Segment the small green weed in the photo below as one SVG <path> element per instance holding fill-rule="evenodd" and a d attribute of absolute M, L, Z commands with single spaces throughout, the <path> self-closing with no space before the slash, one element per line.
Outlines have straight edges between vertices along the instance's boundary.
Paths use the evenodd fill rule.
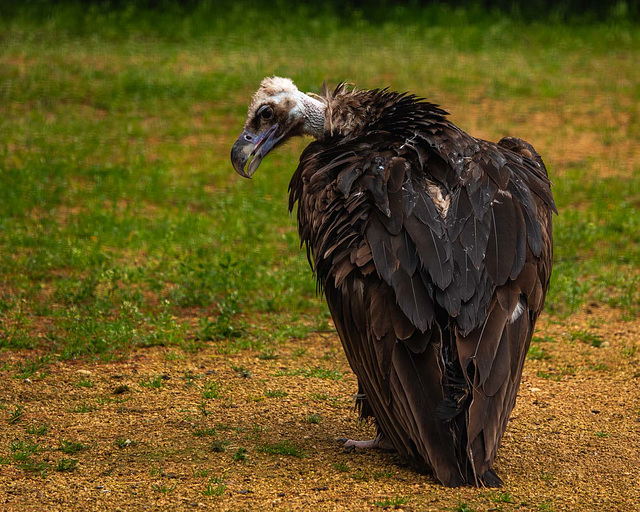
<path fill-rule="evenodd" d="M 338 462 L 338 463 L 333 464 L 334 469 L 335 469 L 340 472 L 348 472 L 351 470 L 350 469 L 346 464 L 342 462 Z"/>
<path fill-rule="evenodd" d="M 368 481 L 368 478 L 364 471 L 357 471 L 349 476 L 351 477 L 351 478 L 357 481 L 362 482 Z"/>
<path fill-rule="evenodd" d="M 304 347 L 299 347 L 294 350 L 292 355 L 293 355 L 294 358 L 298 358 L 304 356 L 308 351 L 308 349 Z"/>
<path fill-rule="evenodd" d="M 236 450 L 236 452 L 232 455 L 233 460 L 238 462 L 242 462 L 246 461 L 248 457 L 246 448 L 241 447 Z"/>
<path fill-rule="evenodd" d="M 76 383 L 76 387 L 94 388 L 94 383 L 88 378 L 82 378 Z"/>
<path fill-rule="evenodd" d="M 162 494 L 169 494 L 173 492 L 176 488 L 178 484 L 176 484 L 169 486 L 165 484 L 161 483 L 159 484 L 152 484 L 151 488 L 155 491 Z"/>
<path fill-rule="evenodd" d="M 552 501 L 548 500 L 543 502 L 538 505 L 537 510 L 540 512 L 553 512 L 555 511 L 555 507 L 553 505 Z"/>
<path fill-rule="evenodd" d="M 63 458 L 58 461 L 55 467 L 55 471 L 63 472 L 72 471 L 76 469 L 78 465 L 78 460 L 74 459 L 69 459 Z"/>
<path fill-rule="evenodd" d="M 322 422 L 322 416 L 318 414 L 312 414 L 307 417 L 307 421 L 310 423 L 314 424 L 318 424 Z"/>
<path fill-rule="evenodd" d="M 29 434 L 39 436 L 45 435 L 48 431 L 50 427 L 46 424 L 41 424 L 43 425 L 31 425 L 27 426 L 26 431 Z"/>
<path fill-rule="evenodd" d="M 17 440 L 11 442 L 9 446 L 12 456 L 15 461 L 23 461 L 28 459 L 32 455 L 39 453 L 41 450 L 38 444 L 30 441 L 25 441 Z"/>
<path fill-rule="evenodd" d="M 18 423 L 23 417 L 25 411 L 24 407 L 20 405 L 16 405 L 12 411 L 10 413 L 7 421 L 11 425 Z"/>
<path fill-rule="evenodd" d="M 220 397 L 220 391 L 221 387 L 219 383 L 211 381 L 204 384 L 204 389 L 201 395 L 206 399 L 215 399 Z"/>
<path fill-rule="evenodd" d="M 218 431 L 214 428 L 201 428 L 203 429 L 198 429 L 194 430 L 193 435 L 196 437 L 203 437 L 216 436 Z"/>
<path fill-rule="evenodd" d="M 164 356 L 166 361 L 172 362 L 176 361 L 180 361 L 186 359 L 186 357 L 184 354 L 174 351 L 167 351 Z"/>
<path fill-rule="evenodd" d="M 571 376 L 575 374 L 576 370 L 572 366 L 568 366 L 557 369 L 550 372 L 540 370 L 536 373 L 537 377 L 554 381 L 558 382 L 562 380 L 563 377 L 568 375 Z"/>
<path fill-rule="evenodd" d="M 551 359 L 551 355 L 549 355 L 545 349 L 537 345 L 531 344 L 527 355 L 528 359 L 533 360 L 542 360 Z"/>
<path fill-rule="evenodd" d="M 497 503 L 515 503 L 515 500 L 513 496 L 507 491 L 500 491 L 490 495 L 491 500 Z"/>
<path fill-rule="evenodd" d="M 570 341 L 580 341 L 589 344 L 590 346 L 598 348 L 602 346 L 604 342 L 603 338 L 599 334 L 592 333 L 586 330 L 578 330 L 570 332 Z"/>
<path fill-rule="evenodd" d="M 306 457 L 306 454 L 301 450 L 293 445 L 288 441 L 282 441 L 282 442 L 271 444 L 266 444 L 258 446 L 258 451 L 264 453 L 277 455 L 290 456 L 301 458 Z"/>
<path fill-rule="evenodd" d="M 306 368 L 286 370 L 279 370 L 276 374 L 276 376 L 301 376 L 307 378 L 317 378 L 325 380 L 329 380 L 338 381 L 342 379 L 343 373 L 337 370 L 332 370 L 319 367 L 314 367 L 312 368 Z"/>
<path fill-rule="evenodd" d="M 162 375 L 156 375 L 154 376 L 140 381 L 140 385 L 147 388 L 154 389 L 158 389 L 164 387 L 164 380 L 166 380 L 166 377 Z"/>
<path fill-rule="evenodd" d="M 226 489 L 226 485 L 221 479 L 217 478 L 212 478 L 210 482 L 208 482 L 206 489 L 202 492 L 204 496 L 212 497 L 215 496 L 222 496 Z"/>
<path fill-rule="evenodd" d="M 251 427 L 251 431 L 255 434 L 259 434 L 261 433 L 269 430 L 269 428 L 264 426 L 257 423 L 253 423 Z"/>
<path fill-rule="evenodd" d="M 46 462 L 42 461 L 38 462 L 27 460 L 27 461 L 18 465 L 19 468 L 26 472 L 39 474 L 41 477 L 45 478 L 49 469 L 50 469 L 50 465 Z"/>
<path fill-rule="evenodd" d="M 20 379 L 26 379 L 34 376 L 38 372 L 42 370 L 50 362 L 50 358 L 49 354 L 44 356 L 40 356 L 34 359 L 27 359 L 17 364 L 15 368 L 16 372 L 14 377 Z M 42 376 L 43 372 L 40 372 Z"/>
<path fill-rule="evenodd" d="M 74 454 L 85 449 L 86 449 L 86 445 L 80 442 L 69 441 L 61 439 L 59 441 L 59 447 L 58 449 L 64 453 L 69 454 Z"/>
<path fill-rule="evenodd" d="M 136 442 L 131 440 L 128 438 L 120 437 L 122 438 L 117 438 L 114 442 L 114 443 L 118 448 L 122 449 L 137 445 L 137 443 Z"/>
<path fill-rule="evenodd" d="M 277 390 L 268 390 L 265 392 L 265 396 L 269 398 L 281 398 L 289 395 L 288 394 L 288 393 L 280 389 L 275 389 Z"/>
<path fill-rule="evenodd" d="M 197 407 L 201 414 L 205 418 L 211 414 L 209 410 L 208 408 L 207 410 L 207 402 L 203 400 Z"/>
<path fill-rule="evenodd" d="M 164 471 L 160 468 L 156 467 L 152 467 L 149 471 L 150 476 L 157 477 L 165 476 L 164 475 Z"/>
<path fill-rule="evenodd" d="M 118 404 L 125 403 L 131 400 L 132 398 L 107 397 L 97 397 L 96 400 L 97 404 L 99 405 L 114 404 Z"/>
<path fill-rule="evenodd" d="M 385 508 L 398 508 L 402 505 L 406 505 L 409 501 L 409 497 L 398 496 L 389 498 L 385 498 L 381 500 L 374 501 L 374 505 L 378 507 Z"/>
<path fill-rule="evenodd" d="M 554 480 L 555 479 L 554 475 L 550 472 L 542 470 L 540 474 L 540 479 L 546 482 L 550 482 Z"/>
<path fill-rule="evenodd" d="M 262 360 L 273 360 L 279 357 L 278 356 L 278 355 L 273 348 L 268 348 L 258 355 L 258 358 Z"/>
<path fill-rule="evenodd" d="M 72 411 L 70 412 L 77 413 L 90 413 L 96 410 L 97 406 L 92 404 L 84 403 L 80 403 L 73 407 Z"/>

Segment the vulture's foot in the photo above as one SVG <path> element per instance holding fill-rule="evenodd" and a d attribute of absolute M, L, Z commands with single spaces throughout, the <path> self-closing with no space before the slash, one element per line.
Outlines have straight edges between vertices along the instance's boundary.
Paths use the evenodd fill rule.
<path fill-rule="evenodd" d="M 367 440 L 355 440 L 343 438 L 338 439 L 339 442 L 343 443 L 343 451 L 346 453 L 350 453 L 357 449 L 365 450 L 374 448 L 391 451 L 394 449 L 391 443 L 380 433 L 375 439 Z"/>

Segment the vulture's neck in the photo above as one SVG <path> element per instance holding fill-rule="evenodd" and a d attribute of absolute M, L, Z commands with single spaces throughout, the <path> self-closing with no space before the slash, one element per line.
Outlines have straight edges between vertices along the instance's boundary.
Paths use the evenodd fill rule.
<path fill-rule="evenodd" d="M 299 103 L 301 112 L 300 113 L 304 120 L 303 130 L 304 134 L 312 136 L 317 139 L 321 139 L 325 130 L 325 122 L 326 104 L 305 94 L 301 94 Z"/>

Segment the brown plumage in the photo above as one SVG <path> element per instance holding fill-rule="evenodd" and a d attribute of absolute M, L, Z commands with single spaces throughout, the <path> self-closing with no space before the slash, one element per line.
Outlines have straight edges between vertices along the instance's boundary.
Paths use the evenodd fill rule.
<path fill-rule="evenodd" d="M 472 137 L 448 121 L 446 111 L 414 96 L 382 90 L 353 90 L 343 84 L 317 98 L 300 93 L 289 79 L 265 79 L 252 102 L 244 131 L 231 152 L 235 169 L 245 177 L 253 173 L 266 153 L 293 135 L 309 134 L 317 138 L 304 151 L 290 184 L 290 210 L 297 204 L 299 232 L 326 299 L 349 362 L 359 381 L 359 408 L 363 417 L 373 417 L 379 429 L 378 441 L 392 447 L 415 468 L 430 470 L 445 486 L 502 484 L 491 467 L 515 402 L 525 358 L 537 318 L 542 309 L 552 267 L 552 212 L 556 211 L 545 167 L 534 147 L 517 138 L 505 138 L 496 144 Z"/>

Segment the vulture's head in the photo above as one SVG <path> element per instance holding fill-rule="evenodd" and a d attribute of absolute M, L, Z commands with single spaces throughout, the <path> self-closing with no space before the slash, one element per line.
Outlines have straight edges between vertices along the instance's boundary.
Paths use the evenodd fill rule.
<path fill-rule="evenodd" d="M 324 129 L 324 119 L 325 103 L 299 91 L 292 81 L 287 78 L 273 77 L 264 79 L 250 104 L 244 130 L 232 148 L 231 158 L 234 168 L 241 176 L 249 178 L 254 174 L 264 157 L 273 149 L 293 136 L 306 134 L 319 137 Z"/>

